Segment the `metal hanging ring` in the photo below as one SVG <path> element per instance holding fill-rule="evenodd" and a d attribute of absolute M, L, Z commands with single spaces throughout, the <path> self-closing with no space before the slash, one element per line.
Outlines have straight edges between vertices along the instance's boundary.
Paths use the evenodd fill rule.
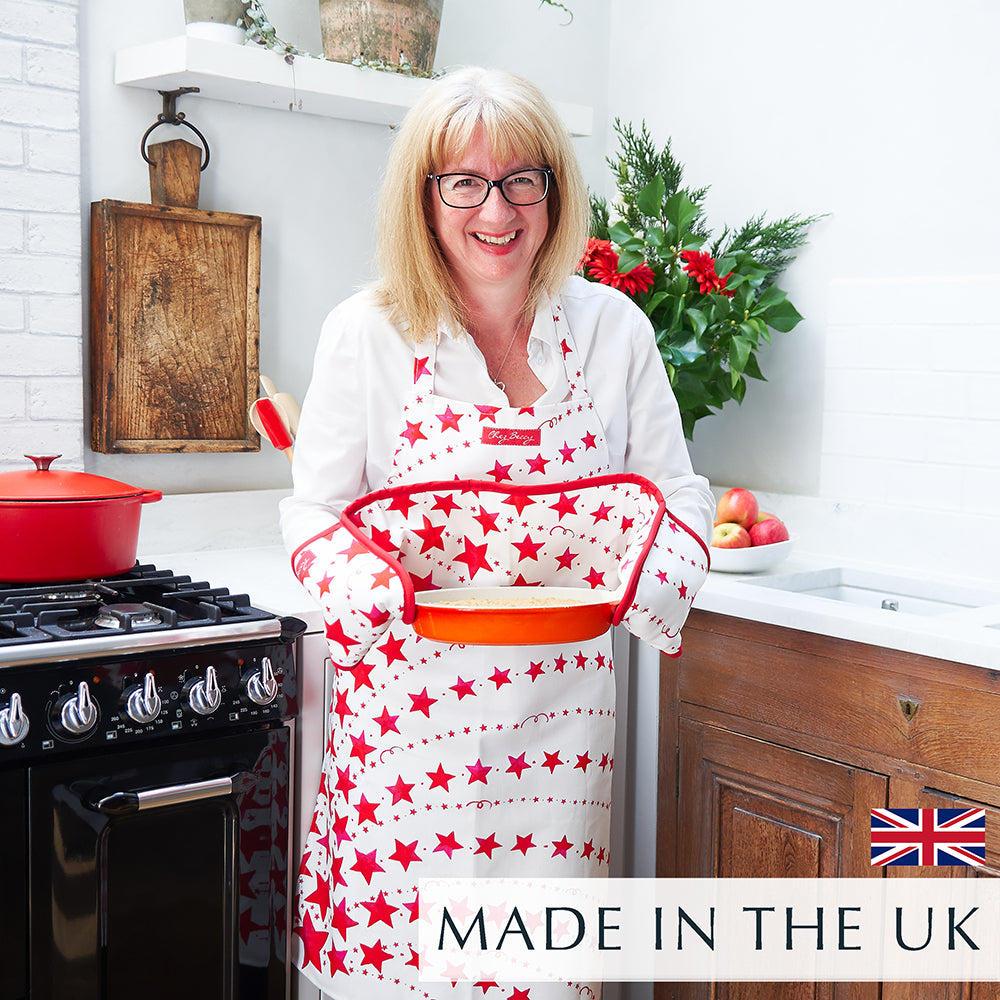
<path fill-rule="evenodd" d="M 208 166 L 210 158 L 210 150 L 207 140 L 197 127 L 184 119 L 184 114 L 180 113 L 174 121 L 169 121 L 161 115 L 146 131 L 142 137 L 140 150 L 143 159 L 150 165 L 155 165 L 146 152 L 147 139 L 154 129 L 164 124 L 179 125 L 185 125 L 197 135 L 203 146 L 205 155 L 200 170 L 204 171 Z"/>

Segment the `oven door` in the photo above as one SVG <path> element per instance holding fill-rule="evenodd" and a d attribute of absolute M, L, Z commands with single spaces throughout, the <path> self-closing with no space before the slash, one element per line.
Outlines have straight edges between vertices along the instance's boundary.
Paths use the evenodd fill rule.
<path fill-rule="evenodd" d="M 286 996 L 289 729 L 280 728 L 36 766 L 29 768 L 30 979 L 32 1000 L 231 1000 L 279 1000 Z"/>

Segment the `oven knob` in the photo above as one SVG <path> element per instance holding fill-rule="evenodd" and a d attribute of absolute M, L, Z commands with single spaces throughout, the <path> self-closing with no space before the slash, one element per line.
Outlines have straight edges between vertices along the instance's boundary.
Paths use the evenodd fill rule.
<path fill-rule="evenodd" d="M 278 692 L 278 687 L 270 657 L 264 656 L 260 668 L 249 672 L 244 678 L 247 697 L 255 704 L 262 707 L 270 704 L 276 699 Z"/>
<path fill-rule="evenodd" d="M 126 692 L 126 710 L 129 717 L 134 721 L 141 724 L 149 723 L 156 719 L 161 710 L 162 703 L 156 689 L 154 673 L 150 671 L 146 674 L 142 685 L 135 685 Z"/>
<path fill-rule="evenodd" d="M 204 716 L 210 715 L 219 708 L 221 701 L 221 691 L 218 684 L 216 671 L 213 666 L 207 666 L 204 679 L 198 679 L 190 683 L 187 689 L 188 701 L 190 707 L 197 713 Z"/>
<path fill-rule="evenodd" d="M 91 698 L 89 688 L 86 682 L 80 682 L 75 695 L 68 695 L 60 702 L 59 720 L 64 730 L 72 735 L 77 736 L 85 735 L 96 726 L 98 719 L 98 711 Z"/>
<path fill-rule="evenodd" d="M 11 694 L 9 705 L 0 710 L 0 745 L 11 746 L 18 744 L 25 738 L 29 730 L 29 720 L 22 708 L 21 695 L 15 692 Z"/>

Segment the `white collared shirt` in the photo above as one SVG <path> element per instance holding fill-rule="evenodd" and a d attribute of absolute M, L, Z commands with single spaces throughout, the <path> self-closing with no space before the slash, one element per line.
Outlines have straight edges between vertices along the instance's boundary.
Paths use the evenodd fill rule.
<path fill-rule="evenodd" d="M 289 553 L 330 526 L 350 501 L 385 484 L 397 444 L 403 406 L 413 390 L 414 345 L 390 324 L 370 292 L 359 292 L 336 307 L 323 324 L 316 352 L 312 380 L 303 402 L 293 461 L 294 494 L 281 502 L 281 529 Z M 563 319 L 570 329 L 583 365 L 585 381 L 606 434 L 613 471 L 643 475 L 658 485 L 672 514 L 710 543 L 715 502 L 706 479 L 693 473 L 676 403 L 646 315 L 626 296 L 612 288 L 573 276 L 559 294 Z M 490 378 L 482 355 L 471 337 L 440 332 L 433 392 L 443 397 L 508 407 L 507 397 Z M 537 404 L 560 403 L 570 391 L 550 305 L 545 303 L 538 309 L 528 340 L 528 365 L 546 389 Z"/>

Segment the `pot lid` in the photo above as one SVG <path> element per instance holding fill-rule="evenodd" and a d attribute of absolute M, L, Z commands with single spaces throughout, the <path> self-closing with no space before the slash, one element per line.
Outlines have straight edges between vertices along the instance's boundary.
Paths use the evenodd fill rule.
<path fill-rule="evenodd" d="M 39 502 L 95 500 L 134 497 L 147 493 L 143 489 L 105 477 L 74 471 L 49 469 L 50 464 L 60 455 L 42 456 L 25 455 L 35 463 L 36 469 L 0 473 L 0 501 L 12 501 Z"/>

